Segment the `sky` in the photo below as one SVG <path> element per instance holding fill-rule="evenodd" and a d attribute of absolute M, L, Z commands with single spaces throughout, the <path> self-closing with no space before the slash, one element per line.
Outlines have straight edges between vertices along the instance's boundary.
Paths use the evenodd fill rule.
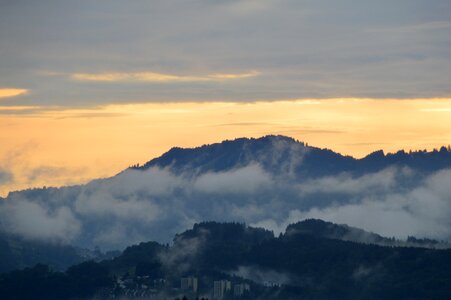
<path fill-rule="evenodd" d="M 189 147 L 240 137 L 257 137 L 268 134 L 285 134 L 319 147 L 326 147 L 341 153 L 361 157 L 380 148 L 387 152 L 402 149 L 430 149 L 451 143 L 451 2 L 447 0 L 427 0 L 369 1 L 240 0 L 128 1 L 0 0 L 0 196 L 10 191 L 34 186 L 76 184 L 95 178 L 113 175 L 130 165 L 147 161 L 175 146 Z"/>

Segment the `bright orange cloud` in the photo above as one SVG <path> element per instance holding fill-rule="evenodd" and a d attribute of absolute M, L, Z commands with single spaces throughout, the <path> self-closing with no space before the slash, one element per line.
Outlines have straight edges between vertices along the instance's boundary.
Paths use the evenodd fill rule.
<path fill-rule="evenodd" d="M 257 76 L 259 73 L 255 71 L 244 73 L 208 74 L 203 76 L 187 75 L 175 75 L 152 72 L 141 72 L 125 73 L 121 72 L 101 73 L 76 73 L 71 75 L 71 78 L 75 80 L 86 81 L 115 82 L 162 82 L 160 83 L 169 82 L 185 82 L 208 81 L 218 81 L 240 79 Z"/>
<path fill-rule="evenodd" d="M 28 93 L 28 90 L 26 89 L 7 88 L 6 88 L 0 88 L 0 98 L 14 97 Z"/>

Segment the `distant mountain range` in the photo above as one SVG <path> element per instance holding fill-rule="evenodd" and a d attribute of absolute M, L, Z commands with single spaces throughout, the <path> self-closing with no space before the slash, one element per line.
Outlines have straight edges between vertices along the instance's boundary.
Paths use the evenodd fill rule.
<path fill-rule="evenodd" d="M 134 297 L 146 296 L 150 299 L 180 299 L 184 294 L 190 299 L 203 297 L 211 299 L 214 294 L 214 281 L 230 282 L 231 286 L 246 284 L 250 287 L 245 295 L 237 297 L 232 290 L 224 295 L 224 299 L 381 299 L 449 299 L 451 295 L 451 250 L 437 250 L 424 248 L 383 246 L 358 243 L 342 239 L 350 233 L 350 227 L 312 219 L 288 225 L 286 232 L 276 237 L 270 231 L 237 223 L 206 222 L 195 224 L 193 228 L 175 236 L 171 245 L 148 242 L 129 247 L 118 257 L 98 263 L 85 263 L 71 267 L 66 273 L 54 272 L 42 266 L 0 275 L 0 293 L 3 299 L 86 299 L 94 297 L 98 299 L 114 299 L 125 296 Z M 181 285 L 182 278 L 197 278 L 197 287 L 194 292 Z M 385 242 L 392 240 L 352 227 L 364 236 L 376 236 Z"/>
<path fill-rule="evenodd" d="M 284 136 L 266 136 L 258 139 L 243 138 L 190 149 L 175 148 L 141 166 L 135 165 L 110 178 L 94 180 L 84 185 L 56 188 L 29 189 L 10 193 L 6 199 L 0 199 L 0 231 L 29 240 L 48 241 L 74 245 L 80 248 L 122 249 L 131 244 L 147 240 L 168 242 L 174 234 L 205 220 L 242 222 L 267 228 L 277 233 L 282 232 L 288 224 L 307 218 L 320 218 L 363 228 L 380 234 L 405 239 L 409 236 L 451 241 L 451 202 L 448 197 L 451 192 L 451 150 L 447 146 L 433 151 L 399 152 L 388 155 L 379 150 L 361 159 L 344 156 L 327 149 L 317 148 Z"/>

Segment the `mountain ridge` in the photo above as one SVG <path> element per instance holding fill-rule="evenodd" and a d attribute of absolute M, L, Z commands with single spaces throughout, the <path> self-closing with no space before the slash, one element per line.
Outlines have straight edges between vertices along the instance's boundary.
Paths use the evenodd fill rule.
<path fill-rule="evenodd" d="M 174 147 L 160 156 L 150 160 L 141 166 L 136 165 L 130 167 L 131 169 L 144 170 L 154 167 L 167 168 L 179 172 L 188 170 L 186 165 L 199 169 L 199 173 L 224 171 L 251 163 L 260 163 L 266 170 L 274 169 L 274 165 L 283 164 L 283 159 L 291 160 L 290 163 L 300 163 L 303 158 L 308 157 L 311 161 L 302 161 L 305 171 L 315 175 L 315 162 L 324 161 L 329 163 L 324 172 L 319 172 L 316 176 L 323 176 L 327 174 L 334 174 L 345 171 L 355 172 L 359 165 L 363 168 L 365 172 L 381 170 L 389 165 L 399 164 L 427 171 L 437 170 L 451 166 L 451 148 L 443 146 L 428 152 L 424 150 L 406 152 L 402 150 L 392 153 L 385 154 L 383 150 L 377 150 L 363 157 L 358 159 L 348 155 L 343 155 L 330 149 L 311 146 L 303 142 L 287 136 L 279 135 L 270 135 L 259 138 L 239 138 L 211 144 L 205 144 L 198 147 L 188 148 Z M 258 155 L 263 152 L 273 153 L 265 156 Z M 250 153 L 253 153 L 255 157 L 251 157 Z M 297 170 L 301 174 L 305 172 Z M 213 160 L 221 161 L 219 163 Z M 295 161 L 298 157 L 299 161 Z"/>
<path fill-rule="evenodd" d="M 322 148 L 311 146 L 306 143 L 288 136 L 280 135 L 267 135 L 259 138 L 248 138 L 244 137 L 193 147 L 185 147 L 174 146 L 159 156 L 151 159 L 143 164 L 137 164 L 131 165 L 115 175 L 108 177 L 93 179 L 90 181 L 105 180 L 115 177 L 129 170 L 146 170 L 153 167 L 166 168 L 172 169 L 175 158 L 181 154 L 191 154 L 197 151 L 207 150 L 213 148 L 226 144 L 242 143 L 249 143 L 261 141 L 269 141 L 273 140 L 286 141 L 291 143 L 298 144 L 302 147 L 326 153 L 333 157 L 339 157 L 356 162 L 365 161 L 369 160 L 374 161 L 382 159 L 388 159 L 389 163 L 378 169 L 382 169 L 388 165 L 392 165 L 396 163 L 401 164 L 410 159 L 429 157 L 436 162 L 429 167 L 434 170 L 451 167 L 451 146 L 442 146 L 438 149 L 430 151 L 424 150 L 411 151 L 399 150 L 395 152 L 390 152 L 386 153 L 381 149 L 374 151 L 361 158 L 356 158 L 350 155 L 344 155 L 329 148 Z M 10 191 L 6 197 L 0 197 L 0 200 L 4 200 L 9 197 L 9 193 L 16 193 L 24 191 L 40 190 L 45 189 L 56 189 L 66 187 L 79 187 L 87 184 L 75 184 L 71 185 L 58 186 L 34 187 L 20 190 Z M 223 171 L 238 167 L 236 165 L 230 168 L 207 169 L 207 171 Z M 438 163 L 443 165 L 435 168 L 432 167 Z M 445 157 L 446 161 L 437 161 Z M 247 161 L 248 164 L 256 161 Z M 429 165 L 426 162 L 420 165 Z M 244 166 L 247 164 L 242 164 L 238 166 Z M 176 167 L 175 170 L 180 169 Z M 400 160 L 401 157 L 404 161 Z"/>
<path fill-rule="evenodd" d="M 30 238 L 60 240 L 84 248 L 93 248 L 98 245 L 107 250 L 121 249 L 127 245 L 151 238 L 160 242 L 168 242 L 173 235 L 197 222 L 205 220 L 245 222 L 251 224 L 263 225 L 278 232 L 286 224 L 310 217 L 321 218 L 355 225 L 370 224 L 366 229 L 379 233 L 388 233 L 405 239 L 410 234 L 422 238 L 451 240 L 451 226 L 447 212 L 448 180 L 451 180 L 451 151 L 444 147 L 437 151 L 408 153 L 401 151 L 386 155 L 379 151 L 360 159 L 344 156 L 327 149 L 312 147 L 286 136 L 268 136 L 255 139 L 241 138 L 196 148 L 175 148 L 139 167 L 131 167 L 112 177 L 94 180 L 86 184 L 67 187 L 34 189 L 12 192 L 0 202 L 0 230 Z M 424 208 L 436 205 L 444 208 L 424 215 Z M 360 214 L 373 216 L 371 223 L 356 217 Z M 398 225 L 400 218 L 406 222 Z"/>

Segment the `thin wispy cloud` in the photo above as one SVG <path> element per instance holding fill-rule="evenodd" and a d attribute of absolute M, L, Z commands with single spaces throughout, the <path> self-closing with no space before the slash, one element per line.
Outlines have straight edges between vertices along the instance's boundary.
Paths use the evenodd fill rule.
<path fill-rule="evenodd" d="M 17 111 L 25 111 L 29 112 L 30 111 L 39 109 L 39 106 L 0 106 L 0 112 L 5 112 L 5 113 Z"/>
<path fill-rule="evenodd" d="M 71 79 L 82 81 L 114 82 L 145 82 L 160 83 L 183 82 L 197 82 L 220 81 L 232 80 L 248 78 L 258 76 L 260 72 L 254 71 L 243 73 L 224 73 L 208 74 L 203 76 L 191 75 L 179 75 L 167 74 L 152 72 L 142 72 L 124 73 L 120 72 L 102 73 L 75 73 L 71 75 Z"/>
<path fill-rule="evenodd" d="M 443 107 L 441 108 L 436 108 L 422 109 L 419 111 L 426 112 L 451 112 L 451 107 Z"/>
<path fill-rule="evenodd" d="M 29 92 L 27 89 L 9 88 L 0 88 L 0 98 L 6 98 L 18 96 L 26 94 Z"/>

